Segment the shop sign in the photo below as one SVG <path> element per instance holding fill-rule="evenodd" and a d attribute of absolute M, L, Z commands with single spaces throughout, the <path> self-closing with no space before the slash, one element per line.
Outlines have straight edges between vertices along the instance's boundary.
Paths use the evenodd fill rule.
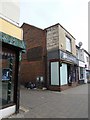
<path fill-rule="evenodd" d="M 72 55 L 71 55 L 68 53 L 66 53 L 60 50 L 60 59 L 62 59 L 68 61 L 73 62 L 77 64 L 78 64 L 78 62 L 77 58 Z"/>

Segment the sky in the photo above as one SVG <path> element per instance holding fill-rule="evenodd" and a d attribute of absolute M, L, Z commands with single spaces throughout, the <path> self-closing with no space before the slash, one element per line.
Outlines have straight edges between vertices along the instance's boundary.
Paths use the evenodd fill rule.
<path fill-rule="evenodd" d="M 84 43 L 82 47 L 87 50 L 88 50 L 88 4 L 89 0 L 20 0 L 20 24 L 21 26 L 24 22 L 35 26 L 43 29 L 48 27 L 57 23 L 59 23 L 69 32 L 76 38 L 76 44 L 78 45 L 79 41 L 80 42 Z"/>

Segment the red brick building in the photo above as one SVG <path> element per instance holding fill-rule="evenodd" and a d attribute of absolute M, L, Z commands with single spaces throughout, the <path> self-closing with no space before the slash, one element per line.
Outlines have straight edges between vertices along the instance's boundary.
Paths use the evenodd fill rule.
<path fill-rule="evenodd" d="M 45 35 L 45 31 L 41 29 L 31 25 L 25 23 L 22 25 L 23 31 L 23 39 L 25 40 L 26 44 L 26 53 L 22 54 L 22 60 L 20 68 L 21 70 L 20 76 L 21 84 L 26 84 L 24 83 L 31 82 L 36 83 L 36 80 L 38 77 L 44 80 L 45 81 L 44 84 L 45 86 L 46 84 L 45 78 L 46 74 L 45 76 L 46 72 L 46 67 L 45 69 L 46 63 L 46 46 Z"/>
<path fill-rule="evenodd" d="M 30 82 L 35 83 L 37 86 L 37 81 L 39 81 L 40 87 L 41 85 L 40 81 L 44 81 L 44 86 L 51 90 L 56 90 L 61 91 L 65 89 L 73 87 L 78 85 L 78 61 L 76 57 L 75 38 L 64 28 L 59 24 L 54 25 L 47 28 L 43 30 L 34 26 L 25 23 L 22 25 L 23 31 L 23 39 L 25 40 L 26 44 L 26 53 L 22 54 L 22 60 L 21 65 L 20 76 L 21 84 L 26 84 L 24 83 Z"/>

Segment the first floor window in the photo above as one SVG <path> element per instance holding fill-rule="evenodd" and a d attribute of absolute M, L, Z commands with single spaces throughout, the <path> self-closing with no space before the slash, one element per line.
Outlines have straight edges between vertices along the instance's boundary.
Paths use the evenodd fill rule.
<path fill-rule="evenodd" d="M 71 39 L 70 38 L 66 36 L 66 50 L 70 52 L 71 52 Z"/>

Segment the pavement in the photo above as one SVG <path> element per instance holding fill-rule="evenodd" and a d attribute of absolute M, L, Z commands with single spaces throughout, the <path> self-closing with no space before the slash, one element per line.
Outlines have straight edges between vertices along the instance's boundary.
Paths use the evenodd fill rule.
<path fill-rule="evenodd" d="M 85 85 L 82 85 L 62 91 L 63 92 L 58 92 L 46 90 L 30 90 L 23 87 L 21 87 L 21 91 L 20 104 L 20 112 L 19 114 L 10 116 L 10 118 L 88 118 L 88 84 L 83 84 Z"/>

